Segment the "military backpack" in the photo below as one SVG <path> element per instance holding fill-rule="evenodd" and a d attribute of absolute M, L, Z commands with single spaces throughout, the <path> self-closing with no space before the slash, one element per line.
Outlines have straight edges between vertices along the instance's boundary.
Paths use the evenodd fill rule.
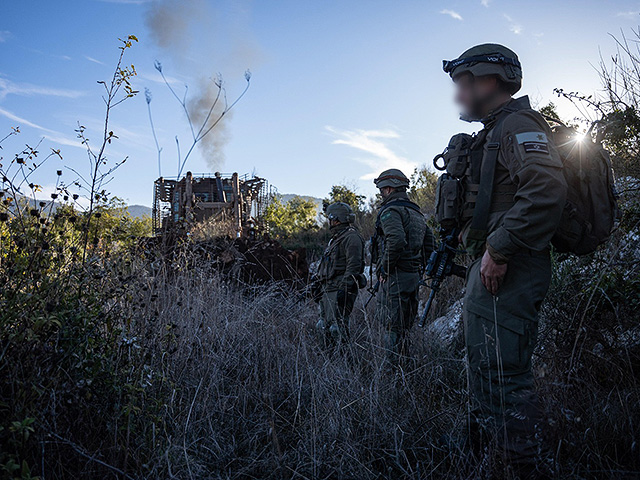
<path fill-rule="evenodd" d="M 556 125 L 552 126 L 553 140 L 563 163 L 563 172 L 568 187 L 567 198 L 559 226 L 551 242 L 557 252 L 584 255 L 593 253 L 597 247 L 609 239 L 620 217 L 610 155 L 600 142 L 592 140 L 591 129 L 583 137 L 575 130 L 554 119 L 548 119 Z"/>

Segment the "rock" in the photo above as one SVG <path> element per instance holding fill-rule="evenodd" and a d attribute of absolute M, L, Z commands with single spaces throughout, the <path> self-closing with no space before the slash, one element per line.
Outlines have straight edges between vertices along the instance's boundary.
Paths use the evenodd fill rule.
<path fill-rule="evenodd" d="M 433 322 L 427 326 L 427 335 L 437 340 L 447 347 L 449 347 L 453 345 L 462 327 L 462 301 L 458 300 L 451 306 L 445 315 L 438 318 Z"/>

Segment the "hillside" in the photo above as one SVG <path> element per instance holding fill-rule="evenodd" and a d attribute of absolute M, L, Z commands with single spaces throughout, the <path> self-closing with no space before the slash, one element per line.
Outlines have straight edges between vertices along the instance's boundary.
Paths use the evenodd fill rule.
<path fill-rule="evenodd" d="M 152 213 L 152 208 L 142 205 L 128 205 L 127 209 L 130 215 L 135 218 L 150 217 Z"/>
<path fill-rule="evenodd" d="M 289 201 L 295 197 L 299 197 L 306 201 L 312 201 L 317 204 L 320 209 L 322 208 L 322 204 L 323 200 L 322 198 L 312 196 L 289 193 L 286 193 L 288 194 L 280 194 L 281 197 L 284 202 L 288 202 Z"/>
<path fill-rule="evenodd" d="M 134 218 L 141 219 L 145 217 L 150 217 L 152 213 L 152 209 L 144 205 L 133 204 L 135 205 L 127 205 L 126 208 L 129 214 Z M 53 202 L 53 211 L 57 210 L 63 204 L 59 202 L 44 201 L 45 206 L 41 208 L 48 210 Z M 18 195 L 18 199 L 23 199 L 28 202 L 33 208 L 37 207 L 40 202 L 38 201 L 34 201 L 33 199 Z"/>

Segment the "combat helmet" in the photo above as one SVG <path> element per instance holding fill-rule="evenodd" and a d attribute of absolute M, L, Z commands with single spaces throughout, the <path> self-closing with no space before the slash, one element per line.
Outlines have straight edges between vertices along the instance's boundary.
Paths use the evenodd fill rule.
<path fill-rule="evenodd" d="M 505 46 L 497 44 L 482 44 L 473 47 L 467 50 L 456 59 L 449 61 L 443 59 L 443 70 L 447 73 L 454 79 L 464 73 L 469 73 L 476 77 L 490 75 L 496 75 L 507 85 L 510 94 L 514 94 L 521 88 L 522 82 L 522 68 L 519 60 L 515 52 Z"/>
<path fill-rule="evenodd" d="M 336 202 L 327 206 L 325 212 L 326 215 L 329 220 L 336 220 L 342 223 L 353 223 L 355 220 L 355 215 L 352 209 L 348 204 L 341 202 Z"/>
<path fill-rule="evenodd" d="M 406 176 L 401 170 L 397 169 L 390 169 L 383 172 L 373 181 L 377 188 L 390 187 L 394 188 L 405 187 L 409 187 L 409 180 Z"/>

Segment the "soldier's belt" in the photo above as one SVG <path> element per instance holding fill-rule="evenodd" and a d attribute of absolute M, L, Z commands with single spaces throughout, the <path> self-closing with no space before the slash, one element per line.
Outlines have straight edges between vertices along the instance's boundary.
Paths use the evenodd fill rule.
<path fill-rule="evenodd" d="M 397 266 L 392 269 L 390 273 L 402 272 L 405 273 L 419 273 L 421 268 L 417 265 L 413 265 L 411 266 Z"/>
<path fill-rule="evenodd" d="M 491 201 L 490 212 L 501 212 L 509 210 L 515 203 L 515 194 L 517 190 L 516 185 L 496 185 L 494 187 Z M 464 201 L 465 207 L 463 211 L 463 217 L 468 218 L 472 216 L 477 199 L 479 188 L 479 184 L 471 184 L 466 186 L 465 190 Z"/>

